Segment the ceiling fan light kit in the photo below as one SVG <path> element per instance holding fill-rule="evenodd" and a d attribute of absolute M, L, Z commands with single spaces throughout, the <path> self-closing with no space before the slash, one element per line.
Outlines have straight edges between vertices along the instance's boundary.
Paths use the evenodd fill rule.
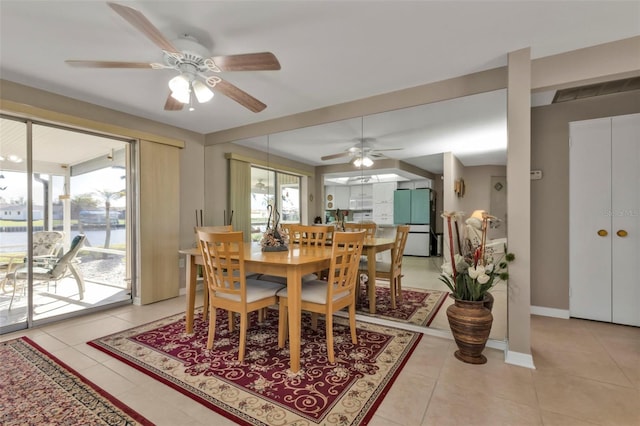
<path fill-rule="evenodd" d="M 108 6 L 151 41 L 164 52 L 164 64 L 136 62 L 84 60 L 66 60 L 67 64 L 74 67 L 89 68 L 144 68 L 156 70 L 171 69 L 178 71 L 179 75 L 169 81 L 170 93 L 165 104 L 165 111 L 179 111 L 185 103 L 190 106 L 189 110 L 193 110 L 193 93 L 200 104 L 213 99 L 213 89 L 219 92 L 255 113 L 262 111 L 266 108 L 265 104 L 217 75 L 207 75 L 207 73 L 217 73 L 229 71 L 251 71 L 280 70 L 281 66 L 275 55 L 269 52 L 264 52 L 211 57 L 207 48 L 203 46 L 192 36 L 184 35 L 171 43 L 141 12 L 127 6 L 109 2 Z"/>
<path fill-rule="evenodd" d="M 365 155 L 366 156 L 358 157 L 353 161 L 354 166 L 359 167 L 371 167 L 373 164 L 373 160 L 369 158 L 369 157 Z"/>
<path fill-rule="evenodd" d="M 321 157 L 321 161 L 326 161 L 346 157 L 353 157 L 352 164 L 357 167 L 370 167 L 374 164 L 374 159 L 385 158 L 382 152 L 400 150 L 403 148 L 398 148 L 380 149 L 375 147 L 375 139 L 373 138 L 364 137 L 360 139 L 360 143 L 349 148 L 342 152 Z"/>

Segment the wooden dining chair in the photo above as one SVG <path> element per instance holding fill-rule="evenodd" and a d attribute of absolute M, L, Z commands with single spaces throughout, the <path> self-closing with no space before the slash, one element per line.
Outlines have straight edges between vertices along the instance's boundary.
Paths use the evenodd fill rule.
<path fill-rule="evenodd" d="M 209 233 L 218 232 L 229 232 L 233 231 L 232 225 L 215 225 L 211 226 L 199 226 L 194 227 L 194 231 L 196 238 L 197 243 L 199 248 L 200 242 L 198 236 L 198 231 L 209 232 Z M 207 318 L 209 311 L 209 295 L 207 282 L 207 277 L 203 270 L 203 277 L 204 281 L 203 290 L 203 318 Z M 230 320 L 231 318 L 231 312 L 230 314 Z"/>
<path fill-rule="evenodd" d="M 310 225 L 288 224 L 289 246 L 294 245 L 315 245 L 322 246 L 329 245 L 334 230 L 334 226 L 318 225 Z M 274 282 L 284 285 L 287 284 L 286 277 L 275 276 L 266 274 L 262 274 L 257 279 Z M 317 279 L 321 276 L 321 271 L 304 275 L 301 280 L 305 282 Z"/>
<path fill-rule="evenodd" d="M 290 231 L 294 236 L 294 242 L 303 245 L 313 245 L 322 246 L 330 244 L 332 235 L 335 229 L 332 225 L 298 225 L 300 224 L 291 226 Z"/>
<path fill-rule="evenodd" d="M 215 337 L 216 313 L 216 307 L 240 314 L 240 338 L 238 359 L 241 363 L 244 358 L 246 342 L 246 331 L 249 325 L 248 316 L 250 312 L 257 311 L 277 303 L 276 293 L 281 289 L 282 285 L 247 278 L 245 272 L 243 232 L 212 232 L 198 231 L 199 243 L 204 265 L 210 297 L 209 302 L 211 311 L 207 344 L 208 349 L 212 349 Z M 230 314 L 230 330 L 233 330 L 233 318 Z"/>
<path fill-rule="evenodd" d="M 392 249 L 391 262 L 376 262 L 376 278 L 386 279 L 390 281 L 390 295 L 392 308 L 396 309 L 396 299 L 402 300 L 401 284 L 402 272 L 402 263 L 404 251 L 409 231 L 409 225 L 399 225 L 396 229 L 396 234 L 393 248 Z M 368 274 L 368 264 L 366 258 L 360 264 L 360 273 Z"/>
<path fill-rule="evenodd" d="M 329 362 L 334 363 L 333 314 L 343 308 L 348 307 L 352 343 L 357 344 L 355 316 L 356 301 L 355 294 L 357 290 L 359 262 L 362 252 L 365 235 L 364 231 L 356 232 L 334 232 L 330 267 L 327 280 L 316 280 L 305 282 L 301 289 L 301 309 L 315 313 L 325 315 L 326 328 L 327 350 Z M 283 349 L 287 336 L 288 324 L 287 316 L 288 310 L 288 291 L 286 287 L 278 292 L 279 307 L 278 346 Z"/>
<path fill-rule="evenodd" d="M 344 222 L 345 231 L 356 231 L 365 230 L 365 238 L 375 238 L 377 231 L 377 224 L 374 222 Z"/>

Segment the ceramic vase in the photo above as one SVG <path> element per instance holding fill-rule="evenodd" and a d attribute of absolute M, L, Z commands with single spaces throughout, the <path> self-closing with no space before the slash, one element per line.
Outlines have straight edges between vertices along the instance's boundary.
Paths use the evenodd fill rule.
<path fill-rule="evenodd" d="M 493 320 L 492 314 L 485 306 L 485 301 L 468 301 L 456 299 L 454 303 L 447 308 L 447 315 L 451 331 L 458 348 L 454 355 L 460 360 L 467 363 L 476 364 L 483 364 L 487 362 L 486 357 L 482 354 L 490 333 Z"/>

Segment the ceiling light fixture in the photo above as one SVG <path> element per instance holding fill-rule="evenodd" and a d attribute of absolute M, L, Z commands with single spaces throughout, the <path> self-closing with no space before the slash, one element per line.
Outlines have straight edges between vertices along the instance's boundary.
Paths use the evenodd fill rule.
<path fill-rule="evenodd" d="M 194 93 L 199 103 L 204 103 L 209 101 L 213 98 L 214 94 L 204 83 L 196 79 L 194 75 L 187 73 L 183 73 L 171 79 L 168 84 L 171 91 L 171 96 L 178 101 L 184 104 L 188 104 L 192 105 L 192 93 Z M 193 105 L 189 110 L 194 110 Z"/>
<path fill-rule="evenodd" d="M 373 160 L 367 156 L 365 154 L 364 156 L 358 157 L 353 161 L 354 166 L 359 167 L 371 167 L 373 164 Z"/>

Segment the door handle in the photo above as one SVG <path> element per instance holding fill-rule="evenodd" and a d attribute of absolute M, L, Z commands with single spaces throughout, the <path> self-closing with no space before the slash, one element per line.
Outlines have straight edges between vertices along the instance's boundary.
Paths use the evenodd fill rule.
<path fill-rule="evenodd" d="M 628 234 L 626 230 L 618 230 L 616 233 L 617 236 L 622 237 L 626 237 Z"/>
<path fill-rule="evenodd" d="M 608 232 L 606 230 L 602 229 L 601 229 L 597 231 L 597 234 L 602 237 L 604 237 L 608 235 Z"/>

